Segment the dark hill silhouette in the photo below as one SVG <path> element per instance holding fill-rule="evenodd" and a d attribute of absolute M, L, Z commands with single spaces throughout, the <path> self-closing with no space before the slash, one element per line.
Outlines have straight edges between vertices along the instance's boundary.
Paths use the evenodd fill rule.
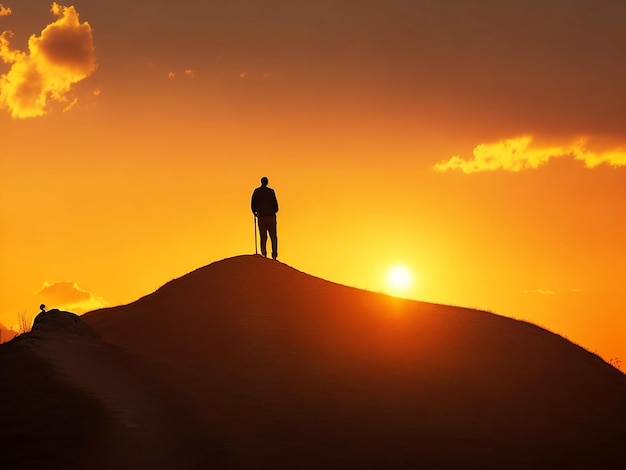
<path fill-rule="evenodd" d="M 97 441 L 103 430 L 111 430 L 111 419 L 104 406 L 81 390 L 67 383 L 52 362 L 39 356 L 26 340 L 27 333 L 8 343 L 0 345 L 0 465 L 6 469 L 55 469 L 82 468 L 74 464 L 84 458 L 82 450 L 86 448 L 93 450 L 92 443 Z"/>
<path fill-rule="evenodd" d="M 58 311 L 56 318 L 42 316 L 35 331 L 0 347 L 0 363 L 7 386 L 0 387 L 0 403 L 9 403 L 0 420 L 0 455 L 8 457 L 9 468 L 158 469 L 403 469 L 626 469 L 626 376 L 594 355 L 552 333 L 532 325 L 485 312 L 399 299 L 330 283 L 261 256 L 241 256 L 216 262 L 175 280 L 131 304 L 87 313 L 81 319 Z"/>
<path fill-rule="evenodd" d="M 0 344 L 6 342 L 7 342 L 14 338 L 18 333 L 9 328 L 5 327 L 4 325 L 0 324 Z"/>
<path fill-rule="evenodd" d="M 186 451 L 195 443 L 195 425 L 176 412 L 177 405 L 162 382 L 156 379 L 159 374 L 151 365 L 99 339 L 99 335 L 76 314 L 55 310 L 37 314 L 31 331 L 0 347 L 0 370 L 3 376 L 0 391 L 0 461 L 5 469 L 88 469 L 99 470 L 120 469 L 124 470 L 141 469 L 168 470 L 173 468 L 196 469 L 204 468 L 194 454 Z"/>
<path fill-rule="evenodd" d="M 204 423 L 207 444 L 216 459 L 213 464 L 227 468 L 444 468 L 449 469 L 626 468 L 623 439 L 626 434 L 626 377 L 594 355 L 552 333 L 523 322 L 483 312 L 405 300 L 338 285 L 257 256 L 240 256 L 208 265 L 161 287 L 154 293 L 128 305 L 91 312 L 83 317 L 103 338 L 158 363 L 177 367 L 168 379 L 185 395 L 180 402 Z"/>

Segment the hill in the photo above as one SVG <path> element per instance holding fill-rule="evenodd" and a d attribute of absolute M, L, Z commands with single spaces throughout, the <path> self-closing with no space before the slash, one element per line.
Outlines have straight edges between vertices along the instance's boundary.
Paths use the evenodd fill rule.
<path fill-rule="evenodd" d="M 219 436 L 222 451 L 232 452 L 246 469 L 255 462 L 271 462 L 273 467 L 326 468 L 383 468 L 426 466 L 433 468 L 619 468 L 626 461 L 621 440 L 626 433 L 626 377 L 596 356 L 558 336 L 530 324 L 478 311 L 404 300 L 334 284 L 257 256 L 242 256 L 214 263 L 173 281 L 131 305 L 93 312 L 84 317 L 104 338 L 152 360 L 176 365 L 183 388 L 194 391 L 187 398 L 190 408 Z"/>
<path fill-rule="evenodd" d="M 0 325 L 0 344 L 6 342 L 7 342 L 14 338 L 18 333 L 8 328 L 1 324 Z"/>
<path fill-rule="evenodd" d="M 2 408 L 0 423 L 0 459 L 4 468 L 60 470 L 75 469 L 111 470 L 144 469 L 165 470 L 173 468 L 196 469 L 203 468 L 193 454 L 187 455 L 186 449 L 194 442 L 194 425 L 176 413 L 177 404 L 167 398 L 164 387 L 151 365 L 101 340 L 96 332 L 73 313 L 51 310 L 36 317 L 31 331 L 0 347 L 0 370 L 3 376 L 0 398 Z"/>
<path fill-rule="evenodd" d="M 88 429 L 98 429 L 117 468 L 221 468 L 380 469 L 403 468 L 454 469 L 624 469 L 626 461 L 623 439 L 626 434 L 626 376 L 592 354 L 562 338 L 530 324 L 480 311 L 399 299 L 331 283 L 259 256 L 240 256 L 213 263 L 170 282 L 132 304 L 90 312 L 81 318 L 97 334 L 85 337 L 23 335 L 0 349 L 0 361 L 9 347 L 13 365 L 23 360 L 14 351 L 19 345 L 51 373 L 53 386 L 73 393 L 73 404 L 82 400 L 94 409 L 85 415 L 97 422 Z M 82 444 L 83 455 L 75 458 L 85 468 L 106 468 L 98 456 L 107 455 L 103 447 Z M 14 390 L 18 390 L 25 377 L 11 374 Z M 68 454 L 65 446 L 50 461 Z"/>

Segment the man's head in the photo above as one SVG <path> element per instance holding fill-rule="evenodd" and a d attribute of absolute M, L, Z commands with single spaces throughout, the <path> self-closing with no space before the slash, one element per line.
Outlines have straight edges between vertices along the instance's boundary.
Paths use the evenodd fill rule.
<path fill-rule="evenodd" d="M 268 178 L 267 177 L 263 177 L 262 176 L 261 181 L 262 186 L 267 186 L 268 182 Z"/>

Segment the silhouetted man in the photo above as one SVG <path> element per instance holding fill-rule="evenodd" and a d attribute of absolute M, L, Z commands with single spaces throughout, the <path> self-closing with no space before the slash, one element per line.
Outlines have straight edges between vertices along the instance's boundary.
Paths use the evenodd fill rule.
<path fill-rule="evenodd" d="M 267 257 L 267 248 L 266 248 L 268 232 L 271 240 L 272 250 L 272 258 L 277 260 L 278 254 L 277 249 L 278 248 L 276 214 L 278 211 L 278 205 L 276 196 L 274 190 L 268 187 L 268 178 L 264 176 L 261 180 L 261 186 L 254 190 L 251 200 L 251 210 L 257 218 L 258 226 L 260 233 L 261 254 Z"/>

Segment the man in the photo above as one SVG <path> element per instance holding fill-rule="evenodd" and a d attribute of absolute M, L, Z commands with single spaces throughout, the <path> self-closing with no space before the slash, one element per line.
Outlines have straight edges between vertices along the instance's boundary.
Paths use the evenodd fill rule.
<path fill-rule="evenodd" d="M 276 214 L 278 211 L 278 205 L 276 196 L 274 190 L 268 187 L 268 178 L 264 176 L 261 180 L 261 186 L 254 190 L 251 200 L 251 209 L 257 219 L 260 236 L 261 254 L 267 257 L 267 248 L 266 248 L 268 232 L 271 240 L 272 250 L 272 258 L 277 260 L 278 254 L 277 249 L 278 245 L 277 234 Z"/>

